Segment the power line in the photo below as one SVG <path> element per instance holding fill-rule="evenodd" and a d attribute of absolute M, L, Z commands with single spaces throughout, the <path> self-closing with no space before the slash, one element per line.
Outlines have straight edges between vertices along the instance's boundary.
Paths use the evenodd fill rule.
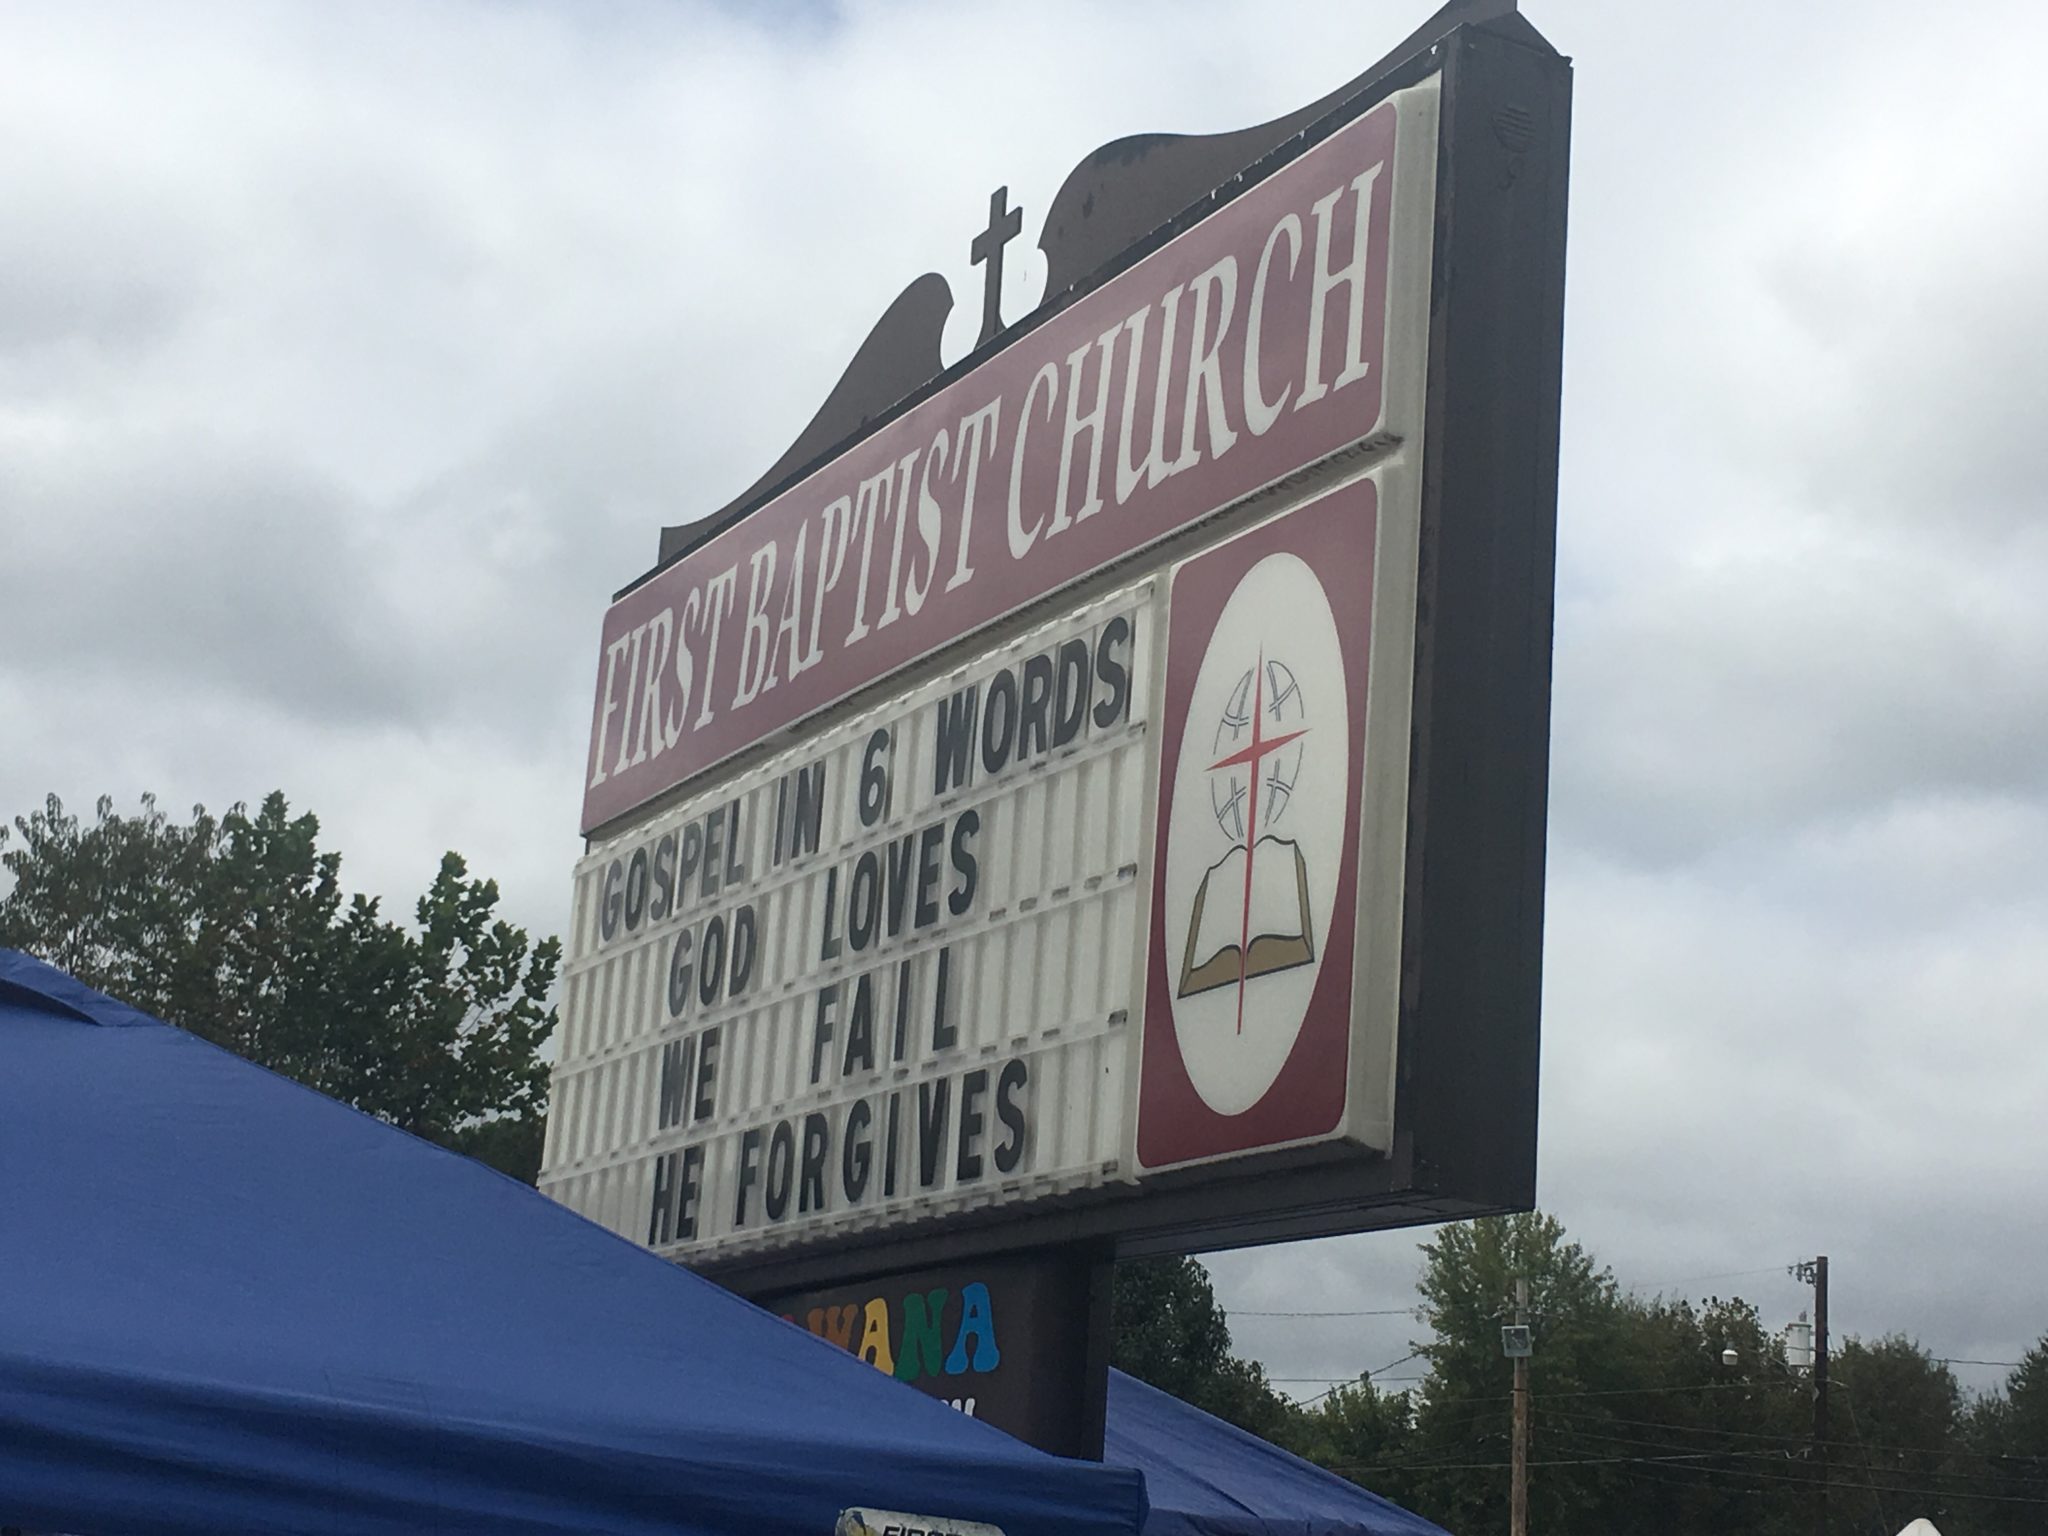
<path fill-rule="evenodd" d="M 1324 1311 L 1314 1310 L 1229 1310 L 1227 1315 L 1235 1317 L 1303 1319 L 1381 1317 L 1414 1315 L 1417 1308 Z"/>
<path fill-rule="evenodd" d="M 1747 1382 L 1727 1382 L 1667 1386 L 1585 1390 L 1565 1392 L 1532 1392 L 1532 1401 L 1538 1403 L 1598 1397 L 1677 1394 L 1752 1389 L 1755 1384 Z M 1507 1401 L 1507 1393 L 1491 1396 L 1478 1396 L 1455 1400 L 1460 1402 Z"/>
<path fill-rule="evenodd" d="M 1310 1407 L 1348 1386 L 1372 1382 L 1385 1372 L 1419 1357 L 1420 1351 L 1412 1352 L 1386 1365 L 1351 1378 L 1273 1378 L 1277 1381 L 1315 1384 L 1323 1382 L 1336 1383 L 1324 1391 L 1296 1405 L 1303 1408 Z M 1411 1377 L 1407 1378 L 1391 1378 L 1390 1381 L 1419 1381 L 1426 1378 Z"/>
<path fill-rule="evenodd" d="M 1896 1481 L 1900 1477 L 1941 1478 L 1966 1477 L 1970 1474 L 1928 1468 L 1909 1471 L 1903 1468 L 1889 1475 L 1895 1480 L 1880 1484 L 1875 1480 L 1883 1474 L 1866 1461 L 1864 1471 L 1871 1480 L 1863 1484 L 1832 1477 L 1829 1485 L 1843 1489 L 1942 1498 L 1955 1496 L 1986 1497 L 1947 1488 L 1912 1487 Z M 1606 1434 L 1560 1425 L 1560 1432 L 1568 1439 L 1574 1437 L 1591 1443 L 1593 1448 L 1612 1445 L 1667 1451 L 1674 1449 L 1667 1443 Z M 1790 1463 L 1800 1460 L 1788 1451 L 1754 1450 L 1700 1451 L 1689 1459 L 1726 1459 Z M 1809 1470 L 1792 1475 L 1774 1474 L 1752 1466 L 1741 1469 L 1747 1474 L 1812 1486 L 1813 1476 Z M 2010 1502 L 2048 1504 L 2048 1498 L 2014 1496 Z"/>
<path fill-rule="evenodd" d="M 1960 1498 L 2003 1503 L 2048 1506 L 2048 1498 L 1977 1493 L 1958 1489 L 1924 1487 L 1892 1483 L 1858 1482 L 1833 1477 L 1829 1486 L 1840 1490 L 1895 1494 L 1927 1499 L 1951 1499 Z M 1713 1475 L 1750 1477 L 1808 1488 L 1814 1486 L 1811 1474 L 1803 1471 L 1796 1474 L 1766 1471 L 1755 1467 L 1717 1468 L 1694 1465 L 1674 1470 L 1692 1470 Z M 1651 1462 L 1666 1458 L 1645 1458 Z"/>
<path fill-rule="evenodd" d="M 1813 1482 L 1808 1474 L 1788 1475 L 1752 1468 L 1719 1468 L 1700 1466 L 1696 1463 L 1723 1458 L 1729 1453 L 1701 1452 L 1654 1456 L 1616 1456 L 1548 1458 L 1529 1462 L 1530 1467 L 1559 1467 L 1601 1465 L 1669 1465 L 1675 1470 L 1694 1470 L 1710 1474 L 1749 1477 L 1810 1487 Z M 1850 1491 L 1886 1492 L 1933 1499 L 1963 1498 L 2000 1503 L 2048 1506 L 2048 1498 L 1985 1494 L 1956 1490 L 1864 1483 L 1835 1479 L 1830 1486 Z M 1504 1461 L 1456 1463 L 1396 1461 L 1364 1465 L 1336 1465 L 1328 1469 L 1348 1475 L 1407 1470 L 1505 1470 L 1510 1464 Z"/>
<path fill-rule="evenodd" d="M 1779 1434 L 1706 1425 L 1690 1425 L 1557 1410 L 1545 1415 L 1545 1422 L 1562 1422 L 1567 1428 L 1577 1425 L 1609 1425 L 1658 1430 L 1675 1434 L 1708 1435 L 1782 1443 L 1804 1448 L 1812 1444 L 1811 1436 L 1803 1434 Z M 1882 1453 L 1930 1456 L 1947 1456 L 1953 1453 L 1953 1447 L 1906 1446 L 1833 1440 L 1827 1443 L 1834 1449 L 1859 1449 Z M 2048 1478 L 2021 1478 L 2020 1480 L 2048 1484 Z"/>
<path fill-rule="evenodd" d="M 1715 1273 L 1654 1280 L 1620 1283 L 1620 1289 L 1639 1290 L 1668 1286 L 1687 1285 L 1722 1279 L 1745 1278 L 1767 1274 L 1780 1274 L 1786 1271 L 1787 1266 L 1781 1264 L 1740 1271 Z"/>

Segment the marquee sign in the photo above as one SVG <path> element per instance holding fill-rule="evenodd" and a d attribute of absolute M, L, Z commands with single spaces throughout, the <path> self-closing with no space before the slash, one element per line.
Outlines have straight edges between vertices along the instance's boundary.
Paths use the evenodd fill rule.
<path fill-rule="evenodd" d="M 1563 62 L 1514 27 L 1459 27 L 1319 117 L 1113 273 L 1063 298 L 622 593 L 603 623 L 543 1190 L 598 1222 L 757 1293 L 803 1294 L 833 1326 L 848 1278 L 1084 1241 L 1095 1255 L 1293 1236 L 1527 1205 L 1532 1183 L 1566 96 Z M 1000 195 L 984 254 L 999 256 Z"/>
<path fill-rule="evenodd" d="M 1123 1160 L 1126 1043 L 1137 988 L 1156 584 L 1148 580 L 1088 603 L 822 734 L 599 847 L 580 869 L 566 1015 L 604 1033 L 564 1043 L 549 1193 L 630 1237 L 701 1258 L 790 1246 L 1098 1184 Z"/>

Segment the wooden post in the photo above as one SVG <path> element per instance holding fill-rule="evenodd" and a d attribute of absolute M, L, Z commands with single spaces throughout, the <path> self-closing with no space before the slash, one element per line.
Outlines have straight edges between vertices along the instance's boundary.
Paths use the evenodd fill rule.
<path fill-rule="evenodd" d="M 1513 1359 L 1513 1418 L 1511 1464 L 1511 1536 L 1527 1536 L 1527 1474 L 1529 1415 L 1529 1359 L 1526 1354 Z M 1519 1277 L 1515 1284 L 1515 1319 L 1518 1326 L 1527 1326 L 1528 1281 Z"/>
<path fill-rule="evenodd" d="M 1816 1476 L 1815 1536 L 1828 1536 L 1829 1462 L 1828 1369 L 1828 1259 L 1824 1254 L 1813 1261 L 1812 1272 L 1815 1300 L 1813 1381 L 1814 1393 L 1813 1438 Z"/>

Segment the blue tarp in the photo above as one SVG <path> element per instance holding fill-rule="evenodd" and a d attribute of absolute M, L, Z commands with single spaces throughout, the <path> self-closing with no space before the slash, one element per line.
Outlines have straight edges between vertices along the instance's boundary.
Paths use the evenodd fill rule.
<path fill-rule="evenodd" d="M 1134 1536 L 1146 1506 L 1138 1474 L 1045 1456 L 607 1232 L 481 1165 L 423 1143 L 123 1006 L 30 959 L 0 950 L 0 1524 L 116 1536 L 605 1532 L 829 1535 L 841 1508 L 858 1505 L 996 1522 L 1012 1536 Z"/>
<path fill-rule="evenodd" d="M 1107 1414 L 1106 1461 L 1143 1471 L 1151 1504 L 1143 1536 L 1448 1536 L 1442 1528 L 1374 1494 L 1121 1372 L 1111 1372 Z"/>

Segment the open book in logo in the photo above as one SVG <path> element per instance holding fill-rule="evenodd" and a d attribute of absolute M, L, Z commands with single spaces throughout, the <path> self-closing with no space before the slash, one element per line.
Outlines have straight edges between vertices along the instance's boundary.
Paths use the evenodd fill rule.
<path fill-rule="evenodd" d="M 1268 836 L 1258 839 L 1256 859 L 1245 847 L 1237 847 L 1206 871 L 1198 888 L 1176 995 L 1183 998 L 1313 963 L 1315 953 L 1306 861 L 1297 843 Z"/>

